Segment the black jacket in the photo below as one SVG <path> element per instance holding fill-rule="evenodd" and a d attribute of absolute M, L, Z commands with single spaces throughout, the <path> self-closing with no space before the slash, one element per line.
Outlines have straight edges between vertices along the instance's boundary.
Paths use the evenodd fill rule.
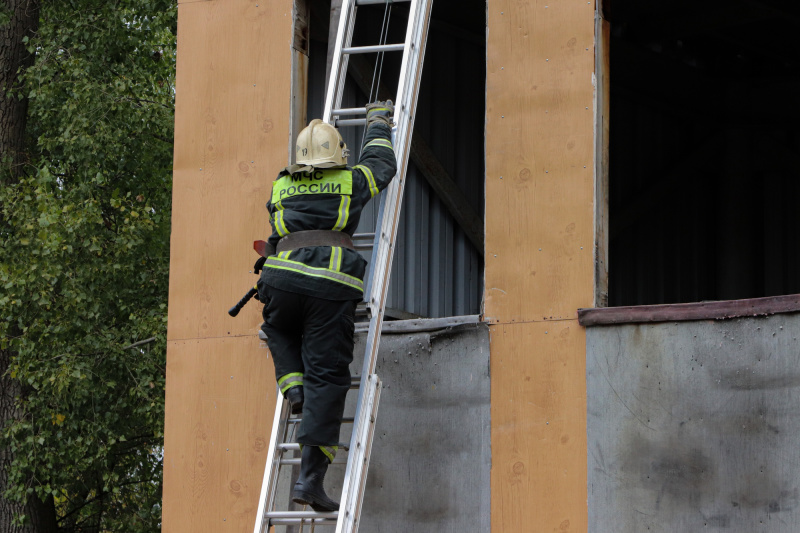
<path fill-rule="evenodd" d="M 387 187 L 396 172 L 396 161 L 391 143 L 391 130 L 384 123 L 373 123 L 368 129 L 358 164 L 353 167 L 334 167 L 290 174 L 284 169 L 274 181 L 271 198 L 267 205 L 273 232 L 268 241 L 275 248 L 281 238 L 293 232 L 307 230 L 338 230 L 353 236 L 358 224 L 362 210 L 369 200 Z M 279 289 L 332 300 L 347 300 L 363 298 L 363 280 L 367 263 L 356 251 L 346 248 L 326 246 L 300 248 L 268 257 L 262 270 L 260 282 Z"/>

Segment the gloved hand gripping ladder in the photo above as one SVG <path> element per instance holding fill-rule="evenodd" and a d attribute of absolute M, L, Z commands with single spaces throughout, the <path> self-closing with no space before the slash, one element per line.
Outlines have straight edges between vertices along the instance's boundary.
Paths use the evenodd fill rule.
<path fill-rule="evenodd" d="M 343 0 L 322 120 L 340 127 L 364 125 L 366 118 L 341 119 L 342 116 L 366 114 L 366 108 L 340 109 L 350 54 L 403 51 L 399 83 L 395 98 L 394 127 L 391 134 L 399 172 L 383 194 L 374 238 L 369 280 L 364 296 L 370 313 L 369 329 L 360 381 L 358 398 L 339 511 L 327 513 L 308 511 L 274 511 L 280 466 L 297 461 L 283 458 L 284 451 L 297 449 L 298 445 L 286 442 L 289 430 L 299 420 L 289 418 L 289 407 L 278 391 L 275 416 L 254 533 L 267 533 L 271 525 L 335 525 L 337 533 L 356 533 L 358 527 L 382 382 L 374 372 L 379 345 L 406 174 L 413 125 L 428 29 L 432 0 L 394 0 L 410 1 L 409 16 L 404 43 L 357 47 L 351 47 L 357 7 L 372 4 L 390 4 L 392 0 Z M 387 33 L 382 32 L 382 41 Z"/>

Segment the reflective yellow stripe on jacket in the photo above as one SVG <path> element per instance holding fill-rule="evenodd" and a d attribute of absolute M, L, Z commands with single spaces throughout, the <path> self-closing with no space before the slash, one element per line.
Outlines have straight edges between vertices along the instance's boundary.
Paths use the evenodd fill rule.
<path fill-rule="evenodd" d="M 362 165 L 358 165 L 353 168 L 361 170 L 364 174 L 366 176 L 371 196 L 372 197 L 379 193 L 379 190 L 371 170 L 367 167 Z"/>
<path fill-rule="evenodd" d="M 273 220 L 275 229 L 281 237 L 285 237 L 290 233 L 285 224 L 283 217 L 283 207 L 280 201 L 276 205 L 276 209 Z"/>
<path fill-rule="evenodd" d="M 351 287 L 363 292 L 363 282 L 357 278 L 329 268 L 324 268 L 312 267 L 299 262 L 281 258 L 275 256 L 271 256 L 266 260 L 265 267 L 281 270 L 291 271 L 314 277 L 328 279 Z"/>
<path fill-rule="evenodd" d="M 350 206 L 351 202 L 351 197 L 347 195 L 342 195 L 339 208 L 337 221 L 332 230 L 337 231 L 343 231 L 349 219 Z"/>
<path fill-rule="evenodd" d="M 329 269 L 337 272 L 341 270 L 342 254 L 342 247 L 331 247 L 331 255 L 329 265 Z"/>
<path fill-rule="evenodd" d="M 372 146 L 379 146 L 388 148 L 393 150 L 393 146 L 391 141 L 387 139 L 375 139 L 364 145 L 364 149 L 368 148 Z"/>

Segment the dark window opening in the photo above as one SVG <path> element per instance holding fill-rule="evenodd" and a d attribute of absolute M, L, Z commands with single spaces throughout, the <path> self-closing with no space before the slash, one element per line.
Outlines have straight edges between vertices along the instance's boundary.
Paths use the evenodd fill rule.
<path fill-rule="evenodd" d="M 386 317 L 391 318 L 439 317 L 480 314 L 483 291 L 483 265 L 485 74 L 485 1 L 435 0 L 433 6 L 416 114 L 413 139 L 422 146 L 410 157 L 402 211 L 394 255 Z M 310 4 L 310 42 L 308 84 L 308 120 L 321 116 L 324 103 L 329 26 L 330 2 L 312 0 Z M 376 54 L 366 54 L 351 61 L 342 107 L 361 107 L 367 102 L 367 90 L 355 80 L 360 77 L 370 85 L 376 64 Z M 353 45 L 377 44 L 384 14 L 384 5 L 358 7 Z M 392 6 L 388 43 L 403 42 L 408 12 L 408 3 L 396 3 Z M 386 53 L 380 81 L 393 93 L 396 89 L 401 53 Z M 340 129 L 350 151 L 349 164 L 354 164 L 359 155 L 363 127 Z M 377 198 L 364 211 L 358 232 L 374 232 L 378 211 Z M 430 184 L 430 179 L 444 179 L 459 198 L 441 198 Z M 454 211 L 469 211 L 478 221 L 478 228 L 464 228 L 453 215 Z M 446 176 L 436 176 L 416 163 L 421 158 L 435 160 Z"/>
<path fill-rule="evenodd" d="M 800 30 L 800 5 L 779 0 L 736 0 L 645 2 L 638 0 L 605 0 L 605 15 L 611 23 L 610 62 L 609 273 L 609 304 L 615 306 L 737 299 L 798 293 L 800 287 L 800 173 L 796 161 L 800 148 L 800 104 L 800 59 L 794 42 Z"/>

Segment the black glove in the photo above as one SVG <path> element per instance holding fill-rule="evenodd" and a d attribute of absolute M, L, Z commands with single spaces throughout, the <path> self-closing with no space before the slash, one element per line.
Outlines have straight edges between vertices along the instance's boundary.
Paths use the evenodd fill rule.
<path fill-rule="evenodd" d="M 366 108 L 367 112 L 367 127 L 376 122 L 381 122 L 390 127 L 393 125 L 392 121 L 394 110 L 394 106 L 391 100 L 387 100 L 385 101 L 378 101 L 367 104 Z"/>
<path fill-rule="evenodd" d="M 262 268 L 266 261 L 266 257 L 260 257 L 255 263 L 253 269 L 254 267 L 254 273 L 258 275 L 261 272 Z"/>

